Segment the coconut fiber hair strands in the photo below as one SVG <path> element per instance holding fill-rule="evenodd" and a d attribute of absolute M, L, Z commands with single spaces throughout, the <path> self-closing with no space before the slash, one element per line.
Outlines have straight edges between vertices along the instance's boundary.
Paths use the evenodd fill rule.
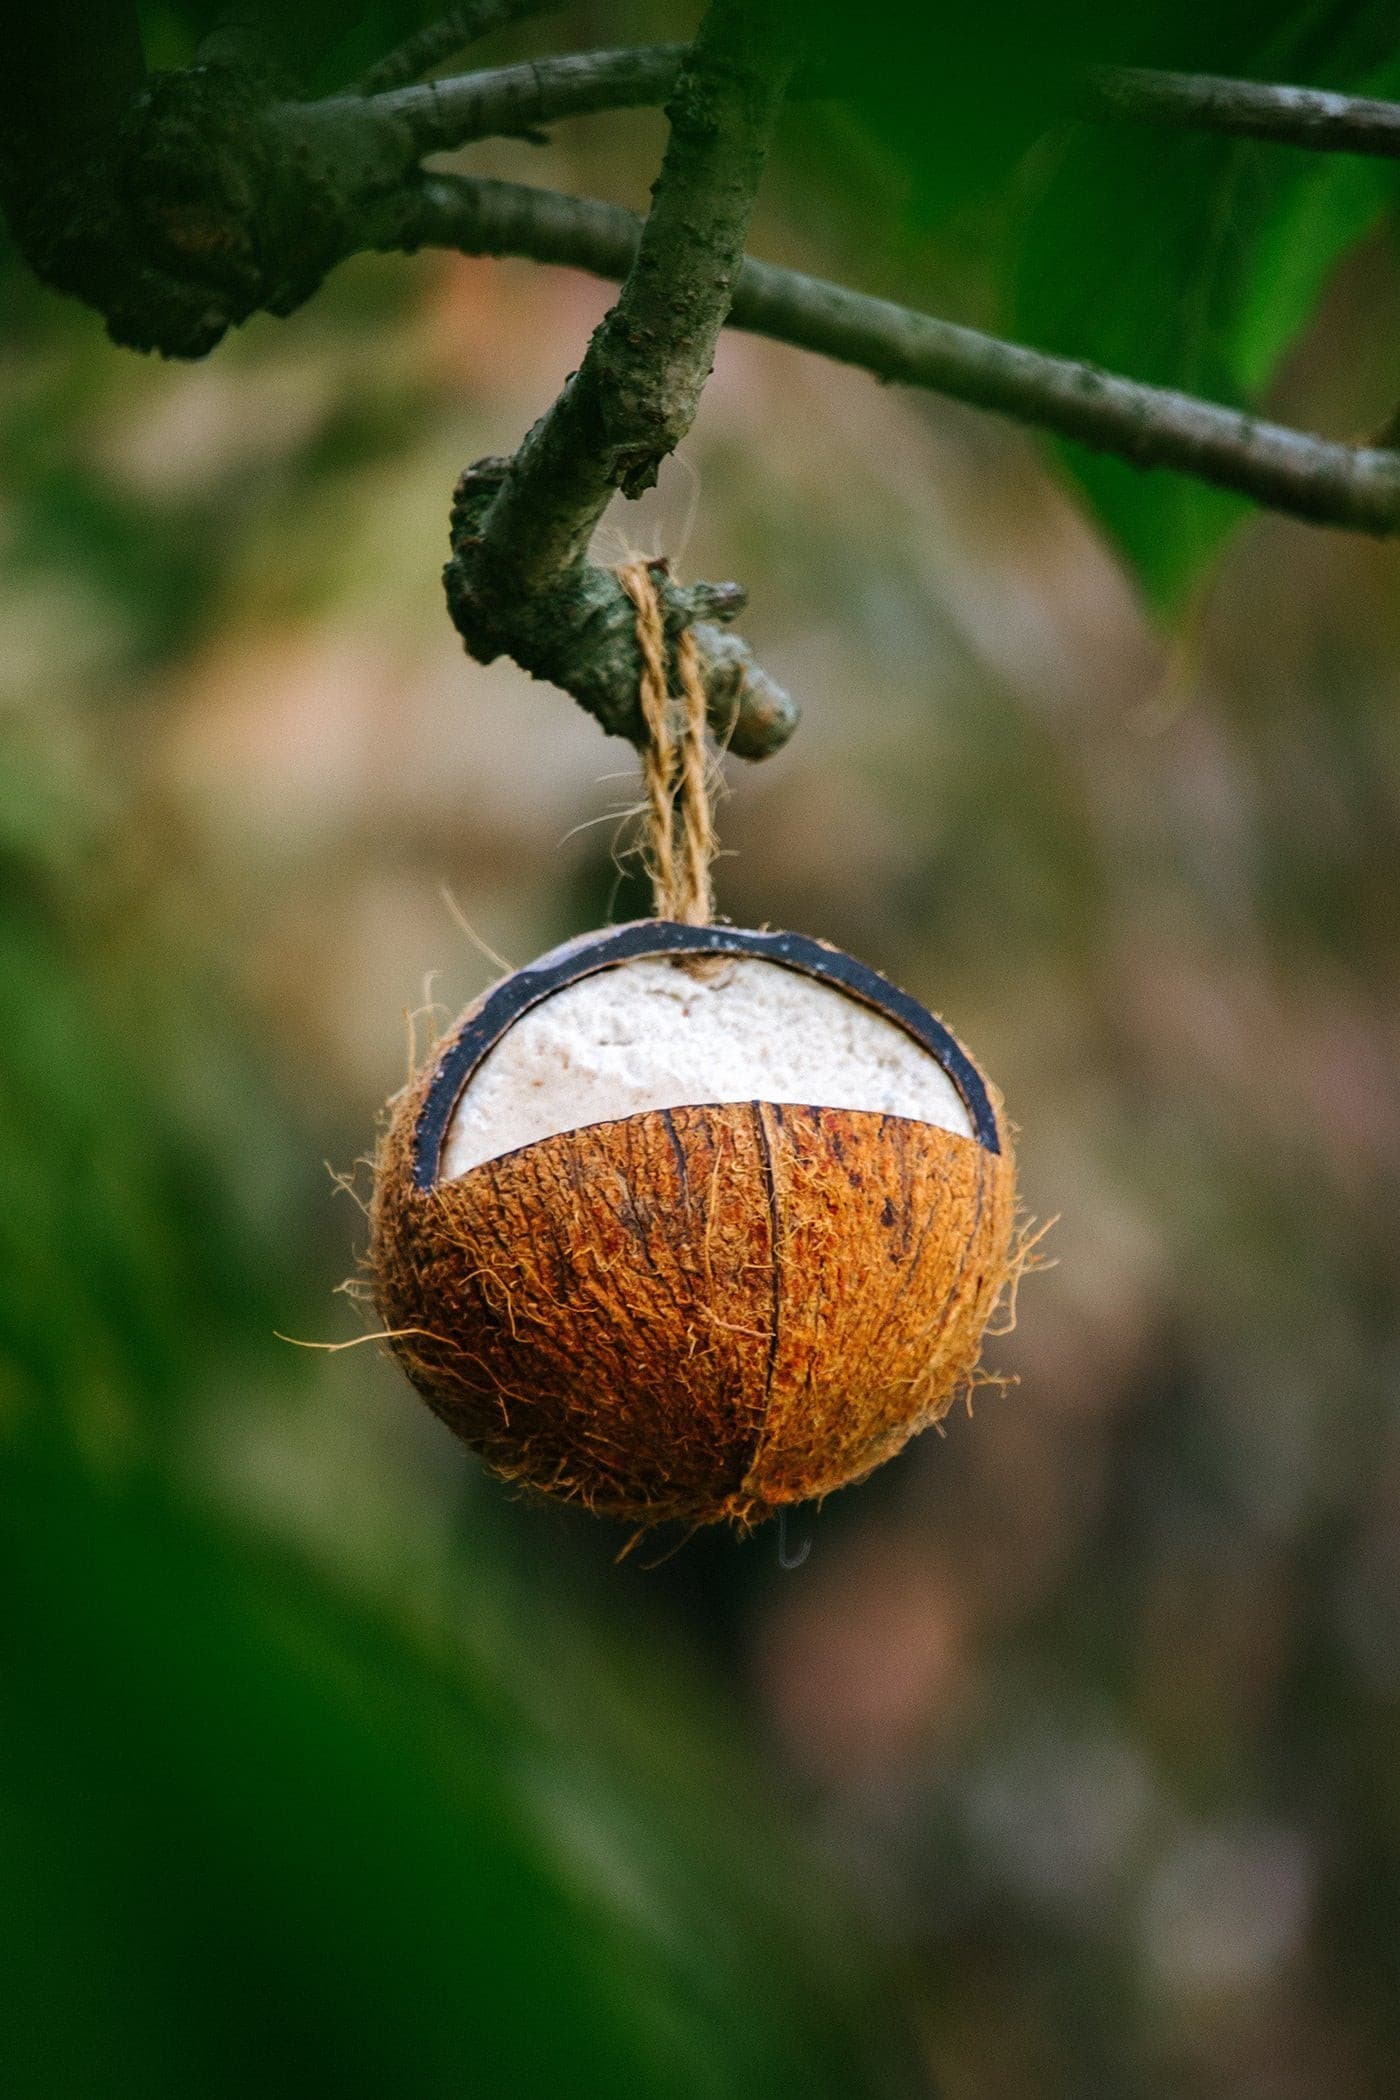
<path fill-rule="evenodd" d="M 471 1066 L 521 1011 L 645 933 L 652 944 L 754 954 L 795 937 L 653 926 L 596 937 L 499 986 L 396 1102 L 379 1160 L 370 1251 L 379 1310 L 407 1373 L 440 1417 L 506 1479 L 644 1525 L 670 1520 L 756 1522 L 776 1509 L 860 1478 L 944 1412 L 973 1374 L 985 1325 L 1008 1277 L 1015 1175 L 995 1096 L 942 1025 L 850 960 L 822 950 L 822 976 L 847 965 L 870 999 L 929 1045 L 959 1085 L 976 1135 L 872 1111 L 747 1102 L 655 1109 L 541 1138 L 447 1181 L 436 1177 L 443 1130 Z"/>
<path fill-rule="evenodd" d="M 374 1260 L 379 1307 L 407 1373 L 442 1419 L 504 1477 L 646 1525 L 669 1519 L 758 1521 L 776 1508 L 858 1479 L 943 1413 L 975 1365 L 982 1333 L 1004 1280 L 1015 1197 L 1010 1159 L 944 1129 L 861 1112 L 739 1103 L 655 1111 L 538 1141 L 425 1193 L 405 1173 L 412 1106 L 391 1132 L 375 1219 Z"/>

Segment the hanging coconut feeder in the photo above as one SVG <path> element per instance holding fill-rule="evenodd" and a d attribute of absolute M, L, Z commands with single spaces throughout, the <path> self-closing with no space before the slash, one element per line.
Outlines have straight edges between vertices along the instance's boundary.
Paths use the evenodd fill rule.
<path fill-rule="evenodd" d="M 567 945 L 507 977 L 466 1013 L 395 1102 L 377 1162 L 370 1254 L 378 1309 L 408 1376 L 441 1419 L 505 1479 L 644 1526 L 669 1520 L 755 1524 L 781 1508 L 860 1479 L 942 1415 L 973 1374 L 986 1325 L 1007 1278 L 1015 1199 L 1013 1163 L 998 1099 L 952 1034 L 917 1003 L 847 954 L 798 935 L 654 920 L 607 930 Z"/>

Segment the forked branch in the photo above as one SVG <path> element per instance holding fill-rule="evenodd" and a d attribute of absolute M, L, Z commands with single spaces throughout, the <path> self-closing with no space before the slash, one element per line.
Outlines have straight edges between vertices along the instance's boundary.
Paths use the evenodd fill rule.
<path fill-rule="evenodd" d="M 358 250 L 438 246 L 574 266 L 625 284 L 575 378 L 512 460 L 480 462 L 458 489 L 449 594 L 467 645 L 484 659 L 503 652 L 574 693 L 609 729 L 635 733 L 636 662 L 631 610 L 610 574 L 587 563 L 587 541 L 614 488 L 638 489 L 689 426 L 720 327 L 730 324 L 1053 431 L 1140 465 L 1181 471 L 1295 517 L 1380 534 L 1400 533 L 1400 452 L 1392 425 L 1370 446 L 1347 445 L 1009 342 L 741 255 L 753 194 L 792 57 L 767 0 L 718 0 L 691 53 L 669 45 L 555 57 L 420 85 L 420 75 L 487 30 L 545 10 L 546 0 L 468 0 L 377 65 L 359 88 L 318 101 L 282 100 L 242 36 L 207 44 L 195 68 L 145 76 L 131 0 L 50 0 L 18 23 L 0 77 L 0 191 L 16 240 L 39 277 L 99 308 L 118 342 L 198 357 L 253 312 L 291 313 L 336 263 Z M 1400 157 L 1400 106 L 1301 88 L 1118 69 L 1094 75 L 1087 91 L 1092 111 L 1323 150 Z M 671 140 L 650 219 L 585 198 L 423 169 L 423 157 L 497 134 L 531 135 L 560 118 L 670 99 Z M 777 747 L 794 711 L 723 625 L 743 604 L 739 587 L 665 584 L 671 625 L 696 625 L 715 723 L 749 756 Z"/>
<path fill-rule="evenodd" d="M 1304 520 L 1386 535 L 1400 531 L 1400 450 L 1345 445 L 1170 390 L 1123 378 L 1089 364 L 1052 356 L 788 269 L 748 259 L 738 276 L 728 323 L 872 372 L 882 380 L 923 387 L 1112 453 L 1142 468 L 1170 467 Z M 626 273 L 637 250 L 641 221 L 623 208 L 521 185 L 440 174 L 425 179 L 412 218 L 397 225 L 395 243 L 447 246 L 478 254 L 523 256 L 616 279 Z"/>
<path fill-rule="evenodd" d="M 634 608 L 614 574 L 587 561 L 589 539 L 615 491 L 639 494 L 689 429 L 731 304 L 769 139 L 793 64 L 792 43 L 778 9 L 749 0 L 714 0 L 679 75 L 668 109 L 670 135 L 650 214 L 640 230 L 619 300 L 596 330 L 579 369 L 509 461 L 481 462 L 459 486 L 447 587 L 452 614 L 472 654 L 485 662 L 502 653 L 574 694 L 611 731 L 641 738 Z M 738 613 L 744 598 L 737 585 L 680 587 L 665 583 L 667 622 L 694 629 L 713 725 L 740 751 L 756 756 L 783 741 L 796 719 L 789 699 L 760 672 L 743 646 L 713 623 Z"/>

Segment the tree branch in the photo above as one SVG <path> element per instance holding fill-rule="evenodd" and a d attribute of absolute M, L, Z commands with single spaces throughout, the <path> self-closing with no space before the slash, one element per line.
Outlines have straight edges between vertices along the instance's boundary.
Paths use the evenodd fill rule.
<path fill-rule="evenodd" d="M 608 110 L 662 104 L 675 86 L 685 46 L 677 44 L 561 56 L 407 87 L 373 97 L 370 106 L 376 116 L 405 126 L 419 154 L 451 150 L 490 137 L 528 133 L 558 119 Z M 293 106 L 288 121 L 306 113 Z"/>
<path fill-rule="evenodd" d="M 737 261 L 784 55 L 754 6 L 721 0 L 735 56 L 676 86 L 671 147 L 646 243 L 635 215 L 600 203 L 512 185 L 421 172 L 422 154 L 588 110 L 658 100 L 676 81 L 674 48 L 584 54 L 434 83 L 308 103 L 277 100 L 273 77 L 248 63 L 239 40 L 183 72 L 145 77 L 130 0 L 54 0 L 22 17 L 0 74 L 0 191 L 19 245 L 38 276 L 99 308 L 116 340 L 171 355 L 200 356 L 251 312 L 291 313 L 335 262 L 360 249 L 439 245 L 581 267 L 628 284 L 577 378 L 511 463 L 485 463 L 460 492 L 453 604 L 477 653 L 506 651 L 576 692 L 611 727 L 634 728 L 630 612 L 582 558 L 588 534 L 614 485 L 638 488 L 689 421 L 732 288 L 731 324 L 989 409 L 1148 466 L 1184 472 L 1291 515 L 1380 534 L 1400 532 L 1400 456 L 1390 428 L 1369 446 L 1351 447 L 1007 342 L 767 264 Z M 1395 152 L 1400 110 L 1304 89 L 1121 72 L 1097 76 L 1098 106 L 1332 149 Z M 771 748 L 791 720 L 790 702 L 763 681 L 736 640 L 708 624 L 703 633 L 717 718 L 742 691 L 734 748 Z M 666 588 L 672 626 L 732 617 L 742 598 L 736 587 Z M 485 0 L 452 16 L 452 40 L 535 9 L 519 0 Z M 398 75 L 446 50 L 442 25 L 394 59 Z"/>
<path fill-rule="evenodd" d="M 493 32 L 519 20 L 555 10 L 562 0 L 466 0 L 405 40 L 368 69 L 356 84 L 360 94 L 369 95 L 419 79 L 436 65 Z"/>
<path fill-rule="evenodd" d="M 1096 114 L 1123 117 L 1164 125 L 1225 133 L 1313 150 L 1400 159 L 1400 105 L 1316 89 L 1130 68 L 1108 68 L 1095 71 L 1088 81 L 1089 102 Z"/>
<path fill-rule="evenodd" d="M 749 259 L 739 273 L 728 324 L 865 369 L 886 381 L 923 387 L 1115 454 L 1142 468 L 1169 467 L 1309 521 L 1386 535 L 1400 531 L 1400 451 L 1353 447 L 1018 345 L 790 270 Z M 626 209 L 525 186 L 443 174 L 425 177 L 413 200 L 400 200 L 385 245 L 437 245 L 477 254 L 512 255 L 584 269 L 609 279 L 625 275 L 636 252 L 641 222 Z"/>
<path fill-rule="evenodd" d="M 770 135 L 794 61 L 776 9 L 747 0 L 715 0 L 684 63 L 668 111 L 671 129 L 664 162 L 620 298 L 595 332 L 578 371 L 511 460 L 480 462 L 459 485 L 446 583 L 450 609 L 471 653 L 483 662 L 507 652 L 524 668 L 571 691 L 611 732 L 641 736 L 633 606 L 613 574 L 586 561 L 589 540 L 615 490 L 635 496 L 655 481 L 658 465 L 689 430 L 730 304 Z M 791 702 L 754 667 L 743 647 L 710 623 L 736 615 L 744 596 L 735 585 L 682 588 L 667 582 L 663 589 L 670 627 L 694 627 L 714 725 L 748 756 L 777 747 L 795 723 Z"/>

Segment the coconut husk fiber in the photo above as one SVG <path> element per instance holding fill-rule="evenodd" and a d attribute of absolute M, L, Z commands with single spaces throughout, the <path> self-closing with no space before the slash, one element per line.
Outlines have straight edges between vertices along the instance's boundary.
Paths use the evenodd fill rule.
<path fill-rule="evenodd" d="M 654 1109 L 541 1138 L 445 1182 L 425 1181 L 419 1149 L 425 1106 L 446 1053 L 441 1051 L 396 1101 L 378 1159 L 370 1254 L 378 1309 L 403 1368 L 437 1415 L 503 1478 L 643 1526 L 670 1520 L 755 1524 L 778 1509 L 860 1479 L 945 1412 L 973 1374 L 987 1321 L 1007 1279 L 1015 1202 L 1014 1169 L 999 1118 L 994 1142 L 882 1112 L 748 1101 Z"/>

